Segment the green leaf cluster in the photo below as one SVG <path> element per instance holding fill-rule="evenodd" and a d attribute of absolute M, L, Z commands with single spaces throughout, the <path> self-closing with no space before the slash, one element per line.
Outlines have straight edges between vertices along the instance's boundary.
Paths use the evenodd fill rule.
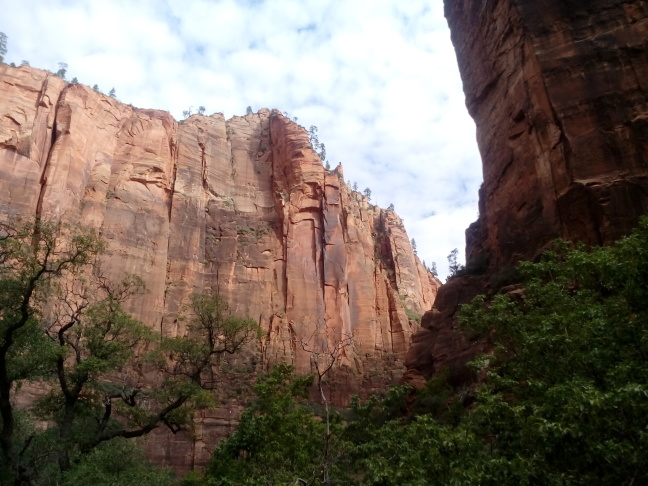
<path fill-rule="evenodd" d="M 305 397 L 313 380 L 311 376 L 302 377 L 293 375 L 293 366 L 281 364 L 274 367 L 267 376 L 261 377 L 255 386 L 256 400 L 243 412 L 238 430 L 227 440 L 221 443 L 214 453 L 206 475 L 209 486 L 284 484 L 290 484 L 300 478 L 310 482 L 318 467 L 318 460 L 324 434 L 324 424 L 313 415 L 299 399 Z"/>
<path fill-rule="evenodd" d="M 648 477 L 648 222 L 644 219 L 632 235 L 612 246 L 588 250 L 583 247 L 571 248 L 565 243 L 558 243 L 553 251 L 545 253 L 539 263 L 521 263 L 519 270 L 524 279 L 523 292 L 495 296 L 491 301 L 482 296 L 464 308 L 461 319 L 465 326 L 492 337 L 494 352 L 475 363 L 487 377 L 477 393 L 477 405 L 470 417 L 471 424 L 493 451 L 487 461 L 492 475 L 503 480 L 505 471 L 528 484 L 646 484 Z"/>

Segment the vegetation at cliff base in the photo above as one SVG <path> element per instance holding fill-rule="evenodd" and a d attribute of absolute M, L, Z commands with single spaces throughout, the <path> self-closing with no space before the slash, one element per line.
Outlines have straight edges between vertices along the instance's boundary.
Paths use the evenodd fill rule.
<path fill-rule="evenodd" d="M 207 471 L 180 479 L 146 461 L 134 439 L 161 425 L 178 431 L 198 408 L 210 406 L 216 362 L 222 353 L 235 352 L 247 340 L 255 337 L 258 329 L 251 321 L 230 316 L 227 304 L 218 296 L 194 295 L 190 303 L 188 339 L 161 339 L 123 310 L 122 301 L 145 290 L 136 275 L 112 283 L 93 266 L 104 245 L 91 231 L 52 223 L 1 224 L 0 228 L 0 476 L 2 484 L 59 485 L 86 484 L 107 485 L 135 484 L 196 486 L 255 485 L 556 485 L 648 485 L 648 219 L 644 219 L 633 234 L 609 247 L 588 249 L 559 241 L 535 263 L 524 262 L 517 268 L 523 283 L 503 288 L 498 295 L 481 296 L 462 308 L 459 319 L 469 337 L 486 342 L 489 352 L 473 361 L 474 383 L 451 386 L 442 373 L 419 390 L 399 386 L 367 401 L 353 400 L 348 410 L 331 409 L 323 394 L 326 413 L 305 401 L 314 377 L 322 393 L 321 380 L 338 355 L 316 352 L 311 359 L 327 358 L 317 376 L 297 376 L 290 365 L 278 365 L 260 377 L 235 434 L 217 445 Z M 13 396 L 17 389 L 46 383 L 49 391 L 30 408 L 17 408 Z M 146 389 L 131 381 L 128 370 L 140 366 L 160 373 L 160 382 Z M 134 354 L 143 344 L 152 349 L 145 359 Z"/>
<path fill-rule="evenodd" d="M 162 424 L 175 433 L 188 424 L 195 410 L 212 404 L 215 367 L 221 355 L 235 353 L 244 343 L 257 336 L 258 327 L 253 320 L 230 316 L 227 304 L 219 296 L 193 295 L 189 310 L 188 337 L 160 337 L 124 310 L 123 303 L 145 291 L 144 283 L 138 276 L 126 275 L 119 281 L 113 281 L 103 273 L 97 259 L 104 250 L 104 242 L 90 229 L 37 220 L 24 223 L 17 221 L 0 223 L 0 476 L 2 483 L 19 485 L 56 484 L 81 474 L 98 456 L 118 454 L 120 440 L 142 437 Z M 18 406 L 15 395 L 27 386 L 36 390 L 36 400 L 24 409 Z M 144 473 L 149 470 L 140 464 L 131 473 Z M 147 383 L 141 383 L 140 373 L 147 373 Z"/>
<path fill-rule="evenodd" d="M 644 219 L 637 231 L 610 247 L 588 249 L 559 242 L 536 263 L 521 263 L 519 271 L 524 283 L 492 297 L 480 296 L 462 309 L 460 321 L 471 336 L 489 341 L 492 352 L 477 358 L 473 364 L 478 385 L 453 389 L 439 376 L 418 392 L 401 388 L 390 391 L 383 399 L 375 398 L 364 404 L 354 401 L 350 415 L 338 415 L 333 433 L 334 461 L 325 481 L 321 473 L 322 420 L 289 395 L 290 384 L 298 381 L 285 367 L 259 384 L 258 397 L 242 418 L 240 431 L 219 446 L 203 482 L 210 485 L 250 484 L 467 485 L 648 485 L 648 220 Z"/>

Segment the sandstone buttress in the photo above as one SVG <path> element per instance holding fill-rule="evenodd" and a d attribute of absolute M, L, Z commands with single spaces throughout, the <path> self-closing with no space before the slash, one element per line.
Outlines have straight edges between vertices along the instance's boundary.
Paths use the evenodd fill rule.
<path fill-rule="evenodd" d="M 432 307 L 439 284 L 414 254 L 400 218 L 392 211 L 373 207 L 364 196 L 351 191 L 344 181 L 341 166 L 330 172 L 324 169 L 303 128 L 278 113 L 267 110 L 226 121 L 222 115 L 195 116 L 178 123 L 167 112 L 132 108 L 80 84 L 72 85 L 44 71 L 26 67 L 0 66 L 0 214 L 32 218 L 36 215 L 97 228 L 108 243 L 108 253 L 101 266 L 104 273 L 117 279 L 126 271 L 143 277 L 149 293 L 129 303 L 132 314 L 164 335 L 181 337 L 187 331 L 180 314 L 191 292 L 219 292 L 237 313 L 257 320 L 266 334 L 254 351 L 259 368 L 281 361 L 295 364 L 300 372 L 311 372 L 310 356 L 301 350 L 301 340 L 320 347 L 352 335 L 353 345 L 345 350 L 343 374 L 332 400 L 341 405 L 362 386 L 372 386 L 367 372 L 382 362 L 402 361 L 418 324 L 408 318 L 407 312 L 421 314 Z M 157 460 L 185 467 L 205 462 L 217 428 L 230 427 L 241 409 L 203 413 L 193 440 L 158 441 L 153 446 Z M 387 381 L 397 381 L 400 372 L 386 367 Z"/>

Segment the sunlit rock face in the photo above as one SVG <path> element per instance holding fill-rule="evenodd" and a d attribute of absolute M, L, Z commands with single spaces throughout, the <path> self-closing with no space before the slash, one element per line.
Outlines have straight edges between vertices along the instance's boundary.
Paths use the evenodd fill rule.
<path fill-rule="evenodd" d="M 489 269 L 481 284 L 466 281 L 466 285 L 453 284 L 440 292 L 435 311 L 424 319 L 424 330 L 417 334 L 408 361 L 414 375 L 418 370 L 427 375 L 443 366 L 461 367 L 470 347 L 452 327 L 454 310 L 476 292 L 488 290 L 488 284 L 521 259 L 533 259 L 557 237 L 598 245 L 607 244 L 628 233 L 648 207 L 648 4 L 644 1 L 573 0 L 445 0 L 445 14 L 451 30 L 466 97 L 466 105 L 477 126 L 477 139 L 482 157 L 484 183 L 480 193 L 480 218 L 466 231 L 466 261 Z"/>
<path fill-rule="evenodd" d="M 178 123 L 167 112 L 132 108 L 82 85 L 72 85 L 42 70 L 0 66 L 0 212 L 2 216 L 45 217 L 95 227 L 107 242 L 109 251 L 101 264 L 104 275 L 118 279 L 127 271 L 142 276 L 149 292 L 128 304 L 135 316 L 165 336 L 184 336 L 187 330 L 181 312 L 192 292 L 219 292 L 237 315 L 248 315 L 258 322 L 265 333 L 250 352 L 258 370 L 277 362 L 293 363 L 299 372 L 311 372 L 311 356 L 301 348 L 304 341 L 308 349 L 322 348 L 350 337 L 353 343 L 344 349 L 340 369 L 331 382 L 333 403 L 345 405 L 350 394 L 398 380 L 402 363 L 418 323 L 408 317 L 431 309 L 440 283 L 425 268 L 414 253 L 400 218 L 392 211 L 373 206 L 344 182 L 342 166 L 327 171 L 311 147 L 306 130 L 277 112 L 268 110 L 227 120 L 221 115 L 195 116 Z M 216 439 L 230 432 L 240 412 L 240 403 L 213 412 L 203 411 L 193 435 L 170 439 L 160 432 L 149 448 L 156 460 L 183 468 L 205 463 Z"/>

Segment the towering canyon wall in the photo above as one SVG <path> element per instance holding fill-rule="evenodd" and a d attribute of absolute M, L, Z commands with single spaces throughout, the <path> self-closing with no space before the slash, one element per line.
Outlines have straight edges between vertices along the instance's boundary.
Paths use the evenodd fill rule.
<path fill-rule="evenodd" d="M 534 258 L 556 237 L 593 244 L 607 244 L 627 233 L 648 209 L 648 2 L 641 0 L 612 1 L 606 0 L 445 0 L 445 14 L 451 30 L 466 97 L 466 105 L 477 126 L 477 138 L 483 162 L 484 183 L 480 193 L 480 218 L 466 231 L 466 261 L 487 267 L 489 276 L 497 276 L 518 260 Z M 488 278 L 469 277 L 451 283 L 441 291 L 434 311 L 424 317 L 424 330 L 417 334 L 407 362 L 412 369 L 427 375 L 444 365 L 459 366 L 471 353 L 471 347 L 452 326 L 456 306 L 489 289 Z"/>
<path fill-rule="evenodd" d="M 467 107 L 477 126 L 477 138 L 483 161 L 484 184 L 480 204 L 480 219 L 467 233 L 467 260 L 483 254 L 494 268 L 523 258 L 532 258 L 551 240 L 558 237 L 594 244 L 606 244 L 627 233 L 646 211 L 648 199 L 648 3 L 642 0 L 626 1 L 501 0 L 489 2 L 459 0 L 446 2 L 445 12 L 450 26 L 464 85 Z"/>
<path fill-rule="evenodd" d="M 259 367 L 282 361 L 294 364 L 300 372 L 311 372 L 310 355 L 300 348 L 303 340 L 312 348 L 330 345 L 351 335 L 354 344 L 344 350 L 342 378 L 332 399 L 341 404 L 362 386 L 371 386 L 370 372 L 384 363 L 402 361 L 418 324 L 408 318 L 408 312 L 421 314 L 433 305 L 439 283 L 424 267 L 413 252 L 400 218 L 393 211 L 377 208 L 345 184 L 341 167 L 325 171 L 303 128 L 278 113 L 267 110 L 226 121 L 222 115 L 194 116 L 178 124 L 166 111 L 135 109 L 78 84 L 72 85 L 55 76 L 33 68 L 0 66 L 0 212 L 2 216 L 44 217 L 96 228 L 109 245 L 101 271 L 118 280 L 126 271 L 143 277 L 149 292 L 128 304 L 134 315 L 166 336 L 183 336 L 187 328 L 181 314 L 191 292 L 218 292 L 227 300 L 235 314 L 255 318 L 265 332 L 253 351 Z M 237 409 L 204 416 L 192 439 L 171 448 L 163 440 L 155 445 L 158 460 L 186 466 L 204 462 L 213 446 L 213 429 L 231 423 L 230 414 L 237 415 Z"/>

